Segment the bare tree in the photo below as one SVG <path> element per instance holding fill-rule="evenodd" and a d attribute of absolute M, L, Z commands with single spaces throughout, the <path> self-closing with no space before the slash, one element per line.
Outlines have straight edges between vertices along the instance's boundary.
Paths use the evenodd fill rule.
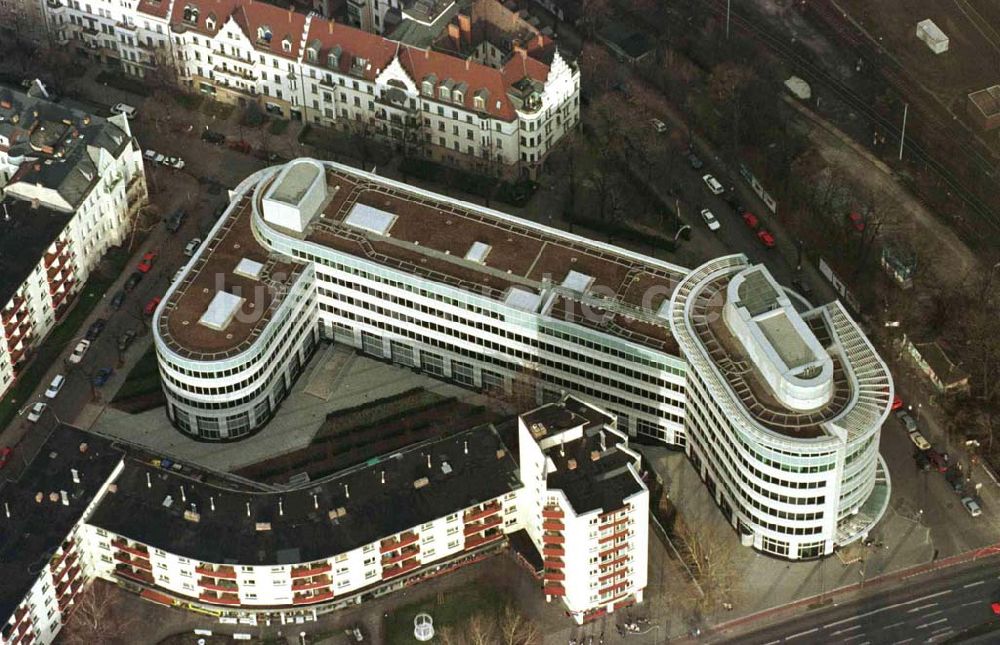
<path fill-rule="evenodd" d="M 504 645 L 534 645 L 540 642 L 540 632 L 537 625 L 515 609 L 513 605 L 507 604 L 500 612 L 497 622 L 498 629 L 500 636 L 500 642 Z"/>
<path fill-rule="evenodd" d="M 119 606 L 114 587 L 106 582 L 97 580 L 79 595 L 70 609 L 71 613 L 68 621 L 62 633 L 62 641 L 68 645 L 115 645 L 128 643 L 127 634 L 135 624 L 135 618 L 131 616 Z"/>
<path fill-rule="evenodd" d="M 693 528 L 678 518 L 674 530 L 674 534 L 678 541 L 678 548 L 699 585 L 704 593 L 699 596 L 691 596 L 692 608 L 699 611 L 731 601 L 735 585 L 739 575 L 737 556 L 737 544 L 735 536 L 727 527 L 710 527 L 705 522 Z"/>
<path fill-rule="evenodd" d="M 467 621 L 465 629 L 466 639 L 470 645 L 496 645 L 498 633 L 497 621 L 492 617 L 478 613 L 475 614 Z"/>

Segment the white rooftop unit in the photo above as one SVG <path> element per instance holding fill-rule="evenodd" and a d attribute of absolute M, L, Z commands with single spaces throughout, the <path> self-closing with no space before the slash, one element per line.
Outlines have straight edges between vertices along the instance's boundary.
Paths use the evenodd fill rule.
<path fill-rule="evenodd" d="M 344 221 L 347 225 L 381 235 L 389 235 L 389 231 L 398 216 L 393 214 L 365 204 L 356 203 L 351 209 Z"/>
<path fill-rule="evenodd" d="M 225 330 L 239 310 L 245 298 L 223 291 L 218 290 L 199 320 L 199 324 L 220 331 Z"/>
<path fill-rule="evenodd" d="M 564 279 L 561 286 L 574 291 L 582 293 L 586 292 L 590 287 L 594 281 L 594 277 L 572 270 L 570 270 Z"/>
<path fill-rule="evenodd" d="M 259 279 L 264 267 L 262 263 L 251 260 L 247 258 L 242 258 L 237 264 L 234 270 L 235 274 L 252 279 L 257 280 Z"/>
<path fill-rule="evenodd" d="M 950 42 L 948 36 L 930 19 L 925 19 L 918 23 L 916 29 L 916 36 L 927 44 L 928 47 L 936 54 L 940 54 L 948 51 Z"/>
<path fill-rule="evenodd" d="M 513 308 L 528 312 L 537 313 L 542 300 L 540 295 L 526 289 L 514 286 L 510 288 L 504 300 L 504 304 Z"/>
<path fill-rule="evenodd" d="M 464 258 L 468 260 L 479 263 L 484 263 L 487 256 L 491 249 L 491 245 L 477 241 L 472 244 Z"/>
<path fill-rule="evenodd" d="M 301 233 L 318 213 L 327 197 L 326 175 L 323 166 L 317 161 L 310 159 L 300 159 L 289 163 L 280 171 L 262 199 L 262 213 L 264 220 L 272 224 Z"/>

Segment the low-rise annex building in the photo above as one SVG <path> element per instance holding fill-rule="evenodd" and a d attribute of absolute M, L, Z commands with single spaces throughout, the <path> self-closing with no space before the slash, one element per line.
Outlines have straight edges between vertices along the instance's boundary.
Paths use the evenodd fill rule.
<path fill-rule="evenodd" d="M 881 517 L 888 500 L 888 475 L 878 456 L 879 431 L 892 399 L 892 377 L 859 328 L 838 303 L 816 308 L 778 285 L 763 266 L 751 267 L 744 256 L 722 257 L 694 271 L 330 162 L 301 159 L 251 175 L 233 193 L 231 207 L 161 303 L 154 320 L 154 334 L 170 419 L 179 430 L 205 440 L 230 440 L 253 433 L 267 423 L 320 339 L 343 343 L 369 354 L 497 395 L 546 402 L 568 393 L 593 402 L 614 415 L 622 433 L 684 448 L 698 466 L 726 516 L 752 547 L 790 559 L 823 556 L 865 535 Z M 701 312 L 700 281 L 736 267 L 747 271 L 729 292 L 716 285 L 712 297 L 729 305 L 712 317 Z M 727 432 L 707 410 L 716 409 L 739 431 Z M 718 336 L 696 337 L 708 320 Z M 730 495 L 717 491 L 726 472 Z M 722 379 L 717 387 L 705 388 L 708 377 Z"/>
<path fill-rule="evenodd" d="M 5 645 L 52 643 L 87 583 L 97 577 L 111 581 L 153 602 L 258 624 L 276 624 L 315 619 L 317 614 L 356 605 L 506 549 L 509 535 L 526 529 L 545 563 L 543 590 L 549 600 L 562 603 L 578 623 L 641 600 L 646 583 L 648 494 L 640 476 L 641 462 L 609 414 L 569 397 L 523 415 L 513 452 L 491 424 L 416 444 L 298 488 L 264 491 L 185 467 L 168 469 L 123 453 L 106 441 L 68 427 L 58 427 L 22 476 L 0 487 L 0 499 L 8 510 L 0 521 L 6 580 L 0 599 L 0 641 Z M 528 469 L 518 469 L 518 458 L 530 460 Z"/>
<path fill-rule="evenodd" d="M 0 88 L 0 290 L 0 394 L 10 387 L 36 347 L 75 301 L 77 293 L 109 248 L 124 243 L 137 213 L 148 199 L 141 152 L 123 115 L 105 119 L 49 100 L 43 86 L 36 81 L 26 93 Z"/>

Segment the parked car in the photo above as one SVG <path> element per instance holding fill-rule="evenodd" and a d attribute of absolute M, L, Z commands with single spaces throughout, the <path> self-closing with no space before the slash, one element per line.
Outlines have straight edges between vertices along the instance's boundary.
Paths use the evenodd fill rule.
<path fill-rule="evenodd" d="M 765 229 L 758 230 L 757 237 L 765 247 L 770 248 L 775 247 L 775 238 L 770 232 Z"/>
<path fill-rule="evenodd" d="M 109 367 L 99 368 L 93 379 L 93 382 L 96 387 L 101 387 L 106 384 L 113 374 L 113 369 Z"/>
<path fill-rule="evenodd" d="M 742 219 L 749 228 L 753 230 L 756 230 L 759 224 L 757 216 L 750 212 L 744 212 L 742 215 Z"/>
<path fill-rule="evenodd" d="M 848 214 L 848 220 L 853 228 L 857 231 L 860 232 L 864 231 L 866 226 L 864 219 L 860 213 L 853 211 Z"/>
<path fill-rule="evenodd" d="M 723 193 L 724 189 L 720 182 L 710 174 L 705 174 L 702 178 L 704 182 L 712 193 L 715 195 L 719 195 Z"/>
<path fill-rule="evenodd" d="M 194 238 L 188 242 L 184 250 L 184 254 L 189 257 L 193 256 L 200 246 L 202 242 L 201 238 Z"/>
<path fill-rule="evenodd" d="M 668 131 L 667 125 L 659 119 L 654 118 L 650 120 L 651 124 L 658 133 L 664 133 Z"/>
<path fill-rule="evenodd" d="M 124 303 L 126 297 L 126 293 L 124 290 L 120 290 L 115 293 L 110 302 L 110 306 L 115 310 L 119 310 Z"/>
<path fill-rule="evenodd" d="M 110 111 L 114 114 L 120 114 L 126 116 L 127 119 L 133 119 L 137 114 L 136 108 L 130 105 L 123 103 L 118 103 L 111 107 Z"/>
<path fill-rule="evenodd" d="M 13 453 L 13 449 L 10 447 L 5 447 L 0 450 L 0 470 L 4 469 L 8 463 Z"/>
<path fill-rule="evenodd" d="M 161 162 L 163 165 L 179 170 L 183 169 L 185 167 L 185 163 L 183 159 L 179 157 L 171 157 L 169 156 L 164 158 Z"/>
<path fill-rule="evenodd" d="M 927 455 L 924 451 L 920 450 L 915 450 L 913 454 L 914 459 L 917 467 L 921 470 L 925 471 L 929 471 L 931 467 L 929 459 Z"/>
<path fill-rule="evenodd" d="M 894 395 L 891 408 L 894 411 L 900 410 L 903 406 L 903 401 L 899 395 Z"/>
<path fill-rule="evenodd" d="M 220 145 L 225 143 L 226 139 L 225 135 L 211 130 L 206 127 L 201 136 L 201 139 L 209 143 Z"/>
<path fill-rule="evenodd" d="M 32 423 L 39 421 L 44 412 L 47 407 L 47 404 L 43 402 L 36 402 L 32 407 L 29 412 L 27 416 L 27 420 Z"/>
<path fill-rule="evenodd" d="M 693 152 L 689 152 L 687 158 L 692 169 L 697 170 L 703 169 L 704 165 L 701 159 Z"/>
<path fill-rule="evenodd" d="M 134 271 L 129 277 L 126 281 L 123 286 L 126 293 L 134 289 L 141 280 L 144 274 L 138 271 Z"/>
<path fill-rule="evenodd" d="M 947 453 L 941 453 L 931 447 L 927 452 L 927 456 L 932 466 L 939 472 L 944 473 L 948 470 L 949 464 L 949 458 Z"/>
<path fill-rule="evenodd" d="M 186 217 L 185 211 L 178 209 L 166 218 L 166 227 L 169 232 L 176 233 L 180 228 Z"/>
<path fill-rule="evenodd" d="M 976 500 L 969 496 L 966 496 L 961 499 L 962 504 L 972 517 L 979 517 L 982 513 L 981 507 Z"/>
<path fill-rule="evenodd" d="M 94 340 L 99 336 L 106 326 L 106 320 L 102 318 L 98 318 L 89 326 L 85 335 L 85 339 L 92 342 Z"/>
<path fill-rule="evenodd" d="M 992 612 L 996 615 L 1000 615 L 1000 601 L 995 601 L 991 603 L 991 608 Z"/>
<path fill-rule="evenodd" d="M 161 301 L 161 296 L 156 296 L 148 301 L 144 309 L 145 315 L 153 315 L 158 305 Z"/>
<path fill-rule="evenodd" d="M 118 347 L 119 351 L 124 352 L 128 348 L 135 338 L 137 334 L 135 330 L 127 330 L 120 335 L 118 339 Z"/>
<path fill-rule="evenodd" d="M 78 342 L 78 343 L 71 354 L 67 359 L 69 363 L 74 364 L 80 363 L 90 347 L 91 341 L 85 339 Z"/>
<path fill-rule="evenodd" d="M 50 399 L 54 399 L 58 395 L 65 383 L 65 376 L 61 374 L 57 374 L 50 383 L 45 392 L 45 396 Z"/>
<path fill-rule="evenodd" d="M 143 154 L 144 159 L 153 163 L 156 163 L 158 157 L 162 158 L 164 156 L 151 149 L 146 149 Z"/>
<path fill-rule="evenodd" d="M 720 230 L 721 226 L 719 222 L 710 210 L 706 208 L 702 208 L 700 212 L 701 216 L 705 222 L 708 227 L 710 231 L 715 231 Z"/>
<path fill-rule="evenodd" d="M 143 273 L 148 273 L 152 269 L 158 254 L 154 251 L 149 251 L 144 254 L 140 262 L 137 266 L 137 270 Z"/>
<path fill-rule="evenodd" d="M 915 430 L 909 433 L 909 437 L 919 450 L 926 451 L 931 449 L 931 445 L 923 436 L 919 431 Z"/>
<path fill-rule="evenodd" d="M 917 430 L 918 426 L 916 421 L 908 411 L 904 409 L 897 410 L 896 415 L 899 420 L 904 426 L 907 432 L 912 432 Z"/>

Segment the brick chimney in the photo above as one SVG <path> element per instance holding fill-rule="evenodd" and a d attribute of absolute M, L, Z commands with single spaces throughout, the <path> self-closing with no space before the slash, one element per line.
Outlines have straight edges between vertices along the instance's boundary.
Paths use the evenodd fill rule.
<path fill-rule="evenodd" d="M 457 17 L 462 41 L 466 43 L 471 43 L 471 17 L 460 12 Z"/>

